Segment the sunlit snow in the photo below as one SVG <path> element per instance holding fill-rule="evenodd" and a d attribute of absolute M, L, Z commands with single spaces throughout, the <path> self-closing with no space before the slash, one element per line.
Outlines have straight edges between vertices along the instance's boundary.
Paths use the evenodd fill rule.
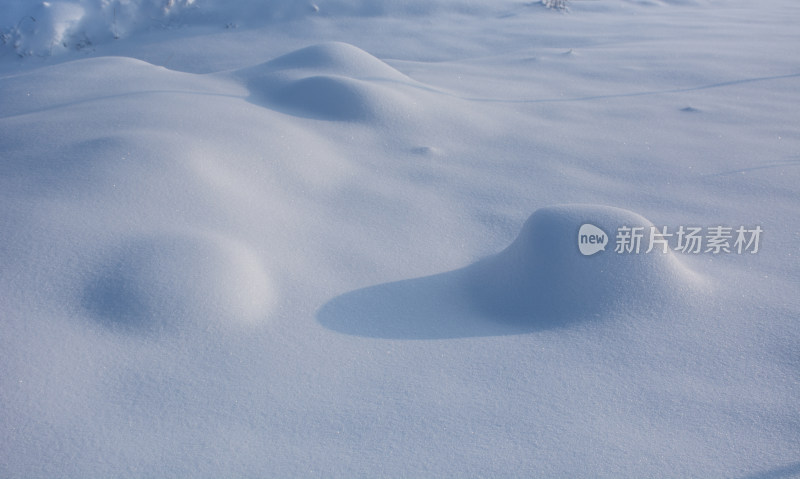
<path fill-rule="evenodd" d="M 343 0 L 295 1 L 140 0 L 0 1 L 0 477 L 710 477 L 779 478 L 800 476 L 800 109 L 800 12 L 794 0 L 572 0 L 567 2 Z"/>

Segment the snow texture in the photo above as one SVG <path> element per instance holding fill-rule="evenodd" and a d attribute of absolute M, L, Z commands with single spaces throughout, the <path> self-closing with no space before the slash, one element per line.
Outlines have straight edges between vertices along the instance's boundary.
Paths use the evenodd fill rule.
<path fill-rule="evenodd" d="M 800 271 L 797 252 L 800 230 L 799 12 L 793 0 L 679 0 L 569 1 L 569 9 L 546 8 L 561 2 L 375 1 L 52 0 L 0 3 L 0 477 L 699 477 L 784 478 L 800 476 Z M 676 250 L 675 234 L 680 227 L 731 228 L 729 252 Z M 587 224 L 609 238 L 593 255 L 581 255 L 579 231 Z M 641 252 L 616 251 L 620 227 L 641 228 Z M 735 251 L 736 228 L 762 231 L 758 251 Z M 644 251 L 668 237 L 669 250 Z"/>

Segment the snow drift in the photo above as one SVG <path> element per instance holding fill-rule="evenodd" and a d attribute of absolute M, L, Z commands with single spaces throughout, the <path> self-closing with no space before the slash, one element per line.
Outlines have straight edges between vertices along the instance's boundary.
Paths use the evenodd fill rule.
<path fill-rule="evenodd" d="M 80 50 L 95 44 L 123 37 L 137 31 L 158 26 L 164 26 L 175 17 L 193 5 L 195 0 L 129 0 L 23 1 L 1 1 L 0 26 L 1 44 L 12 49 L 20 56 L 48 56 L 69 50 Z"/>
<path fill-rule="evenodd" d="M 292 114 L 326 120 L 348 120 L 369 121 L 409 117 L 417 110 L 417 98 L 402 91 L 418 85 L 414 81 L 370 54 L 352 45 L 338 42 L 332 42 L 303 48 L 262 64 L 235 72 L 237 76 L 244 79 L 251 92 L 251 100 Z"/>
<path fill-rule="evenodd" d="M 148 30 L 181 27 L 189 25 L 211 25 L 217 28 L 259 25 L 297 20 L 312 16 L 354 16 L 405 15 L 420 16 L 443 10 L 466 13 L 488 12 L 495 2 L 476 0 L 402 1 L 392 0 L 373 1 L 357 0 L 302 1 L 286 0 L 273 0 L 254 2 L 228 2 L 216 0 L 77 0 L 26 1 L 3 0 L 0 4 L 0 47 L 7 47 L 21 57 L 55 55 L 69 51 L 81 50 Z"/>
<path fill-rule="evenodd" d="M 96 273 L 86 282 L 82 302 L 87 311 L 100 323 L 115 331 L 151 334 L 166 332 L 178 333 L 196 328 L 203 329 L 208 327 L 207 321 L 254 323 L 265 318 L 274 299 L 274 294 L 270 280 L 260 263 L 258 256 L 245 245 L 234 240 L 217 235 L 199 234 L 189 235 L 185 234 L 146 237 L 128 241 L 109 254 L 96 269 Z"/>
<path fill-rule="evenodd" d="M 526 222 L 516 240 L 503 252 L 476 265 L 472 281 L 472 291 L 481 306 L 488 311 L 517 316 L 540 316 L 570 318 L 605 315 L 610 312 L 639 312 L 651 308 L 668 308 L 676 301 L 689 300 L 702 285 L 701 277 L 689 269 L 669 249 L 666 253 L 656 250 L 646 253 L 650 241 L 652 222 L 637 214 L 620 208 L 595 205 L 563 205 L 538 209 Z M 608 235 L 613 235 L 619 227 L 642 228 L 641 250 L 637 253 L 615 253 L 613 244 L 595 255 L 585 256 L 578 252 L 578 229 L 585 224 L 597 226 Z"/>
<path fill-rule="evenodd" d="M 623 209 L 598 205 L 561 205 L 542 208 L 532 214 L 513 243 L 501 252 L 462 269 L 438 275 L 383 284 L 348 293 L 332 300 L 320 310 L 318 318 L 326 327 L 350 334 L 390 338 L 425 339 L 516 334 L 546 329 L 566 327 L 588 320 L 673 311 L 695 304 L 707 291 L 706 281 L 681 262 L 671 251 L 644 253 L 650 238 L 651 222 L 637 214 Z M 617 254 L 612 246 L 594 256 L 582 256 L 577 247 L 579 227 L 588 222 L 611 234 L 620 226 L 643 227 L 642 254 Z"/>
<path fill-rule="evenodd" d="M 75 1 L 51 20 L 41 39 L 60 38 L 50 57 L 17 59 L 10 42 L 0 52 L 0 405 L 0 477 L 311 477 L 395 477 L 784 477 L 797 473 L 800 344 L 797 248 L 798 217 L 797 10 L 794 0 L 572 2 L 570 15 L 546 9 L 538 2 L 359 0 L 224 2 Z M 612 237 L 619 226 L 643 227 L 645 250 L 651 221 L 658 225 L 759 225 L 765 234 L 758 254 L 615 253 L 613 242 L 589 257 L 580 254 L 577 234 L 588 223 Z M 19 26 L 23 47 L 47 21 L 21 18 L 34 3 L 5 1 L 0 25 Z M 97 17 L 98 5 L 124 5 L 141 21 L 112 42 L 113 17 Z M 473 5 L 489 12 L 471 16 L 453 12 Z"/>

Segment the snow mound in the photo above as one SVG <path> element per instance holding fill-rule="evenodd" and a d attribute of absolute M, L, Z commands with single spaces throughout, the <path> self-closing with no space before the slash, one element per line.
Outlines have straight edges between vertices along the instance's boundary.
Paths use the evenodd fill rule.
<path fill-rule="evenodd" d="M 182 235 L 158 235 L 130 241 L 108 257 L 85 286 L 82 300 L 84 308 L 100 323 L 112 329 L 143 333 L 208 326 L 201 323 L 205 317 L 221 321 L 252 323 L 262 320 L 269 311 L 274 298 L 271 282 L 262 266 L 259 257 L 247 246 L 229 238 L 207 235 Z"/>
<path fill-rule="evenodd" d="M 522 334 L 573 325 L 583 321 L 620 315 L 654 315 L 663 311 L 675 312 L 686 306 L 692 307 L 705 293 L 704 279 L 685 266 L 672 252 L 646 251 L 649 244 L 651 222 L 639 215 L 619 208 L 591 205 L 563 205 L 539 209 L 528 219 L 516 240 L 502 252 L 461 269 L 429 276 L 381 284 L 350 292 L 333 299 L 320 309 L 317 319 L 326 327 L 346 334 L 395 339 L 435 339 Z M 588 223 L 614 237 L 618 227 L 643 227 L 640 253 L 615 253 L 613 240 L 593 255 L 583 255 L 578 246 L 580 226 Z"/>
<path fill-rule="evenodd" d="M 384 62 L 365 51 L 353 45 L 342 42 L 328 42 L 310 46 L 286 54 L 247 70 L 265 71 L 309 70 L 314 72 L 373 79 L 393 79 L 399 81 L 411 81 L 408 77 Z"/>
<path fill-rule="evenodd" d="M 342 120 L 369 121 L 411 116 L 415 113 L 417 101 L 408 92 L 408 87 L 418 86 L 414 81 L 372 55 L 352 45 L 338 42 L 333 42 L 303 48 L 259 65 L 240 70 L 236 74 L 245 81 L 254 102 L 298 116 L 327 120 Z"/>
<path fill-rule="evenodd" d="M 577 319 L 609 313 L 642 312 L 688 300 L 703 288 L 702 278 L 682 263 L 669 248 L 665 254 L 657 241 L 649 253 L 652 222 L 637 214 L 620 208 L 595 205 L 563 205 L 538 209 L 526 222 L 516 240 L 502 252 L 477 264 L 470 278 L 471 288 L 481 307 L 495 314 Z M 578 247 L 581 225 L 593 225 L 607 235 L 606 248 L 589 255 L 582 254 Z M 614 239 L 620 227 L 643 228 L 639 252 L 616 252 Z"/>
<path fill-rule="evenodd" d="M 395 114 L 405 115 L 405 106 L 402 98 L 394 93 L 364 81 L 343 77 L 323 75 L 299 79 L 275 90 L 273 98 L 275 105 L 284 110 L 302 116 L 327 120 L 358 120 L 367 121 L 389 117 Z"/>

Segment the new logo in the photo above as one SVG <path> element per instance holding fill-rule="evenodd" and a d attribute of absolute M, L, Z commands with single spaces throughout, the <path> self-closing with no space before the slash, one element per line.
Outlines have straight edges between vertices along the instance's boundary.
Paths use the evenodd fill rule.
<path fill-rule="evenodd" d="M 581 225 L 578 234 L 578 246 L 581 253 L 586 256 L 592 255 L 602 250 L 604 251 L 609 240 L 608 236 L 603 230 L 596 226 L 588 223 Z"/>

